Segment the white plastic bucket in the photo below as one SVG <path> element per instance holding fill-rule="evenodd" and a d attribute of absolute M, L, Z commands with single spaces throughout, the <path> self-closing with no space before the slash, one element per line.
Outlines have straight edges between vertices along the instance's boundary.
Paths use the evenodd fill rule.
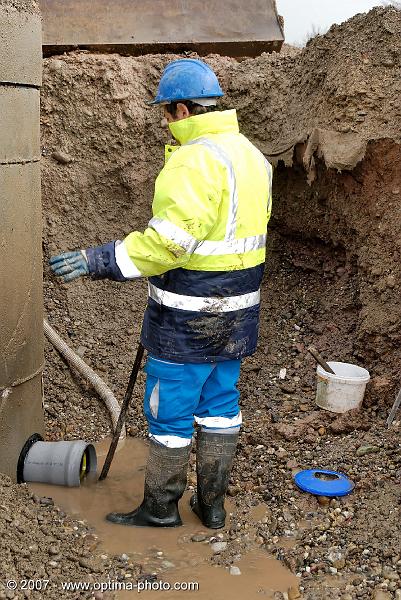
<path fill-rule="evenodd" d="M 336 413 L 344 413 L 353 409 L 359 408 L 362 403 L 367 383 L 370 379 L 370 374 L 366 369 L 352 364 L 339 362 L 327 362 L 336 374 L 334 375 L 327 372 L 319 365 L 317 368 L 317 383 L 316 404 L 323 409 Z"/>

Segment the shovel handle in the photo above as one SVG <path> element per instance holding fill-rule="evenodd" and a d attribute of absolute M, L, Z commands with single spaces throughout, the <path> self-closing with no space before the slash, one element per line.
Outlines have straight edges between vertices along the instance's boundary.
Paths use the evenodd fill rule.
<path fill-rule="evenodd" d="M 119 416 L 113 436 L 101 473 L 99 477 L 99 481 L 103 480 L 107 477 L 115 452 L 126 416 L 132 396 L 138 373 L 140 369 L 141 363 L 144 353 L 144 348 L 141 342 L 139 344 L 137 352 L 132 370 L 121 408 Z"/>
<path fill-rule="evenodd" d="M 314 346 L 310 346 L 307 350 L 315 359 L 318 363 L 325 371 L 334 375 L 336 374 L 333 370 L 327 363 L 322 356 L 317 350 Z"/>

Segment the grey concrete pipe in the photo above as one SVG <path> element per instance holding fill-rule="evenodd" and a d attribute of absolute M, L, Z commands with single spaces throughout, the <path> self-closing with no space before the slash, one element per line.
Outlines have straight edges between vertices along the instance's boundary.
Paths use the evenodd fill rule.
<path fill-rule="evenodd" d="M 0 273 L 0 470 L 15 479 L 19 455 L 27 439 L 34 433 L 43 433 L 42 381 L 43 359 L 43 293 L 42 279 L 40 170 L 39 105 L 42 65 L 41 42 L 41 19 L 36 3 L 32 0 L 0 0 L 0 244 L 1 250 Z"/>
<path fill-rule="evenodd" d="M 40 435 L 34 434 L 26 443 L 21 453 L 18 465 L 17 474 L 18 482 L 37 482 L 78 488 L 83 480 L 96 481 L 97 462 L 96 452 L 93 445 L 81 440 L 73 441 L 44 442 Z"/>

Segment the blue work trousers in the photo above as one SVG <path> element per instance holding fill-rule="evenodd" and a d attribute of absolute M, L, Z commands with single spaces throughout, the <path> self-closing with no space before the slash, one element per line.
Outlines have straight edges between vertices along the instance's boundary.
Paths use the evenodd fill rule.
<path fill-rule="evenodd" d="M 166 446 L 177 447 L 188 445 L 192 440 L 194 421 L 206 430 L 227 432 L 238 430 L 242 420 L 239 404 L 239 393 L 236 386 L 239 379 L 241 360 L 231 360 L 212 363 L 177 363 L 149 356 L 145 368 L 147 374 L 144 404 L 144 410 L 148 423 L 150 436 Z"/>

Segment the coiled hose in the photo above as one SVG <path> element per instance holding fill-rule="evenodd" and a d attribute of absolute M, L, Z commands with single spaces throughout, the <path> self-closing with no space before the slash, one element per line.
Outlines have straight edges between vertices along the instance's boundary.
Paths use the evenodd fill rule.
<path fill-rule="evenodd" d="M 45 336 L 64 358 L 70 366 L 78 371 L 93 387 L 105 404 L 110 414 L 113 428 L 115 430 L 120 412 L 120 407 L 118 402 L 113 393 L 100 377 L 94 372 L 92 368 L 83 361 L 81 357 L 76 354 L 66 343 L 49 324 L 45 319 L 43 323 Z M 121 432 L 120 439 L 124 439 L 126 435 L 125 427 L 123 427 Z"/>

